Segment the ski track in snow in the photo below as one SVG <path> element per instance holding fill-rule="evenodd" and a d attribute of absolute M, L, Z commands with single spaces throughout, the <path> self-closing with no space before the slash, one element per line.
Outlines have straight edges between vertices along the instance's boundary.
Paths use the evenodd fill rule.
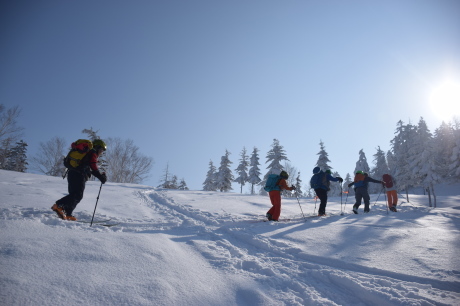
<path fill-rule="evenodd" d="M 50 210 L 15 207 L 1 209 L 0 216 L 4 219 L 28 219 L 56 227 L 62 226 L 87 231 L 100 231 L 130 233 L 159 233 L 170 234 L 174 240 L 186 243 L 194 248 L 212 265 L 229 273 L 242 275 L 255 280 L 265 287 L 269 287 L 275 300 L 291 305 L 337 305 L 337 301 L 346 305 L 448 305 L 460 299 L 459 282 L 441 281 L 368 267 L 331 258 L 325 258 L 307 254 L 299 246 L 262 235 L 256 232 L 263 226 L 271 230 L 284 229 L 294 229 L 304 225 L 306 221 L 302 218 L 294 219 L 290 222 L 254 222 L 254 218 L 236 217 L 223 210 L 221 214 L 205 212 L 177 202 L 169 196 L 167 190 L 150 190 L 136 191 L 135 195 L 140 199 L 140 204 L 148 207 L 154 211 L 158 218 L 141 218 L 137 219 L 119 218 L 97 214 L 95 220 L 112 218 L 108 223 L 119 225 L 107 228 L 97 224 L 78 223 L 59 220 Z M 343 223 L 355 226 L 384 226 L 385 225 L 359 224 L 359 220 L 344 220 Z M 80 220 L 91 220 L 92 216 L 83 211 L 75 215 Z M 342 218 L 338 214 L 327 218 Z M 424 226 L 419 223 L 415 223 L 411 226 Z"/>

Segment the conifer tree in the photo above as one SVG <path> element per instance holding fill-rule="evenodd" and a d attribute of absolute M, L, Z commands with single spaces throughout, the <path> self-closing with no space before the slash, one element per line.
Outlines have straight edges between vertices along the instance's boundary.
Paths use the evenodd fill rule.
<path fill-rule="evenodd" d="M 453 149 L 455 145 L 454 135 L 452 127 L 444 122 L 442 122 L 441 126 L 435 130 L 434 135 L 434 139 L 436 151 L 437 163 L 437 173 L 447 181 L 451 181 L 452 175 L 450 167 L 451 163 L 450 159 L 452 155 Z"/>
<path fill-rule="evenodd" d="M 382 180 L 383 175 L 385 174 L 389 174 L 389 169 L 386 160 L 385 156 L 385 152 L 378 146 L 376 154 L 373 155 L 374 159 L 373 161 L 375 166 L 371 171 L 371 177 L 378 180 Z M 373 193 L 377 193 L 381 191 L 382 186 L 381 186 L 377 184 L 370 184 L 369 188 L 372 192 Z"/>
<path fill-rule="evenodd" d="M 167 189 L 171 189 L 171 175 L 169 171 L 169 163 L 167 163 L 166 168 L 165 167 L 164 173 L 160 182 L 161 184 L 157 187 Z"/>
<path fill-rule="evenodd" d="M 221 163 L 216 176 L 216 189 L 222 192 L 226 192 L 234 189 L 232 187 L 233 175 L 231 169 L 230 171 L 230 166 L 232 163 L 229 159 L 230 151 L 229 153 L 227 149 L 225 155 L 221 157 Z"/>
<path fill-rule="evenodd" d="M 203 190 L 206 191 L 215 191 L 217 190 L 216 183 L 216 167 L 214 166 L 212 161 L 210 161 L 209 164 L 209 169 L 207 173 L 205 181 L 203 183 Z"/>
<path fill-rule="evenodd" d="M 189 190 L 189 188 L 188 188 L 184 178 L 182 178 L 179 184 L 178 189 L 181 190 Z"/>
<path fill-rule="evenodd" d="M 254 148 L 251 157 L 250 162 L 250 166 L 248 182 L 251 184 L 251 194 L 255 194 L 254 187 L 256 185 L 260 183 L 261 181 L 260 177 L 261 173 L 259 167 L 258 168 L 259 164 L 260 166 L 258 153 L 259 151 L 255 146 Z"/>
<path fill-rule="evenodd" d="M 332 169 L 332 167 L 328 164 L 330 161 L 328 157 L 328 153 L 327 153 L 323 142 L 320 139 L 320 151 L 316 154 L 319 156 L 317 161 L 316 166 L 320 168 L 321 170 L 325 171 L 329 169 Z"/>
<path fill-rule="evenodd" d="M 302 188 L 302 181 L 300 177 L 300 172 L 299 170 L 297 177 L 296 176 L 296 181 L 295 185 L 296 189 L 294 193 L 296 198 L 301 197 L 302 197 L 303 193 Z"/>
<path fill-rule="evenodd" d="M 454 181 L 455 182 L 460 182 L 460 118 L 454 118 L 454 124 L 453 137 L 454 139 L 453 144 L 452 153 L 450 157 L 450 169 L 453 169 L 452 173 Z"/>
<path fill-rule="evenodd" d="M 395 176 L 396 160 L 394 156 L 394 155 L 391 150 L 388 150 L 386 155 L 387 165 L 388 163 L 389 173 L 390 175 Z"/>
<path fill-rule="evenodd" d="M 263 181 L 260 185 L 264 186 L 270 174 L 280 174 L 283 169 L 282 164 L 281 166 L 281 161 L 288 161 L 288 157 L 287 159 L 284 148 L 280 145 L 278 140 L 274 138 L 273 142 L 272 147 L 268 152 L 266 156 L 267 160 L 266 163 L 270 164 L 267 167 L 268 170 L 264 177 Z M 260 194 L 266 194 L 265 190 L 261 187 Z"/>
<path fill-rule="evenodd" d="M 0 144 L 1 142 L 0 151 L 0 169 L 5 169 L 7 166 L 7 155 L 11 153 L 11 149 L 14 144 L 21 138 L 23 128 L 17 125 L 17 120 L 21 112 L 21 110 L 18 106 L 7 109 L 4 104 L 0 104 Z"/>
<path fill-rule="evenodd" d="M 393 157 L 394 157 L 393 161 L 394 163 L 391 169 L 394 177 L 398 183 L 398 188 L 406 191 L 406 198 L 409 203 L 408 189 L 413 185 L 411 175 L 412 177 L 412 172 L 410 168 L 410 162 L 412 158 L 409 153 L 411 144 L 413 144 L 415 131 L 415 127 L 410 124 L 405 125 L 401 120 L 397 124 L 397 129 L 395 133 L 395 137 L 391 141 Z"/>
<path fill-rule="evenodd" d="M 341 190 L 342 189 L 341 186 L 340 182 L 331 182 L 330 187 L 329 195 L 332 196 L 340 196 Z M 334 171 L 331 175 L 334 177 L 340 177 L 339 173 L 336 171 Z"/>
<path fill-rule="evenodd" d="M 360 170 L 366 173 L 370 173 L 370 168 L 368 164 L 366 156 L 362 148 L 359 152 L 359 158 L 356 164 L 354 172 L 355 173 Z"/>
<path fill-rule="evenodd" d="M 283 168 L 284 171 L 287 172 L 289 177 L 288 178 L 286 181 L 288 186 L 292 186 L 296 184 L 296 175 L 298 172 L 297 168 L 293 166 L 288 162 L 285 162 Z M 288 190 L 283 190 L 282 192 L 283 196 L 288 197 L 295 197 L 296 194 Z"/>
<path fill-rule="evenodd" d="M 170 183 L 170 187 L 168 188 L 173 189 L 178 189 L 178 177 L 175 175 L 173 175 Z"/>
<path fill-rule="evenodd" d="M 11 149 L 7 155 L 7 162 L 6 169 L 8 170 L 20 172 L 26 172 L 28 163 L 27 160 L 27 156 L 26 154 L 28 145 L 22 140 L 18 142 L 17 142 L 15 147 L 11 148 Z"/>
<path fill-rule="evenodd" d="M 238 183 L 239 183 L 241 188 L 240 193 L 242 193 L 243 187 L 248 180 L 249 178 L 247 173 L 248 165 L 249 167 L 248 157 L 246 154 L 246 150 L 244 146 L 243 149 L 240 156 L 241 156 L 239 165 L 236 169 L 238 176 L 234 181 Z"/>
<path fill-rule="evenodd" d="M 353 180 L 350 174 L 348 172 L 347 174 L 342 185 L 342 188 L 344 192 L 348 193 L 348 196 L 350 196 L 354 195 L 354 190 L 353 188 L 349 188 L 348 185 L 353 182 Z"/>

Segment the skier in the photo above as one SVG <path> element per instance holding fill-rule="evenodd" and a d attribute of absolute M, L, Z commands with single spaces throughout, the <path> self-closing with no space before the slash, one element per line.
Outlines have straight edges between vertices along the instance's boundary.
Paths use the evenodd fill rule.
<path fill-rule="evenodd" d="M 384 174 L 382 178 L 383 180 L 387 196 L 387 203 L 390 210 L 394 212 L 397 212 L 396 207 L 398 201 L 397 190 L 396 192 L 395 182 L 394 178 L 389 174 Z"/>
<path fill-rule="evenodd" d="M 82 200 L 86 182 L 91 176 L 91 174 L 98 178 L 103 185 L 107 180 L 106 173 L 100 173 L 97 166 L 98 158 L 107 148 L 106 144 L 101 139 L 96 139 L 93 143 L 93 148 L 82 158 L 78 167 L 76 168 L 69 167 L 67 178 L 68 180 L 68 190 L 69 194 L 58 200 L 56 202 L 51 208 L 61 219 L 73 221 L 77 220 L 72 214 L 78 203 Z"/>
<path fill-rule="evenodd" d="M 355 196 L 356 201 L 353 207 L 353 212 L 358 215 L 358 209 L 361 204 L 361 201 L 364 200 L 365 207 L 363 212 L 367 213 L 370 212 L 370 197 L 368 191 L 368 183 L 370 182 L 384 184 L 383 181 L 376 180 L 369 177 L 367 173 L 366 173 L 360 170 L 356 172 L 355 178 L 353 183 L 348 184 L 348 187 L 354 186 Z"/>
<path fill-rule="evenodd" d="M 312 177 L 310 181 L 310 185 L 314 190 L 316 195 L 320 200 L 320 204 L 318 212 L 318 216 L 325 216 L 326 214 L 327 197 L 327 193 L 330 189 L 330 181 L 338 182 L 342 183 L 343 179 L 340 177 L 332 177 L 331 172 L 329 169 L 324 172 L 318 167 L 315 167 L 313 170 L 314 175 Z"/>
<path fill-rule="evenodd" d="M 267 219 L 270 221 L 278 221 L 281 211 L 281 190 L 289 190 L 291 191 L 296 189 L 295 185 L 289 188 L 286 181 L 289 177 L 288 173 L 282 170 L 280 174 L 280 179 L 277 181 L 273 190 L 269 191 L 269 195 L 272 206 L 266 214 Z"/>

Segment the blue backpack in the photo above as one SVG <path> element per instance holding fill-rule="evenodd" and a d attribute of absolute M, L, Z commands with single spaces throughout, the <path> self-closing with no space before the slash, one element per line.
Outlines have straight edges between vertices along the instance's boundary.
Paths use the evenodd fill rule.
<path fill-rule="evenodd" d="M 327 184 L 326 173 L 322 171 L 320 171 L 320 172 L 313 175 L 310 181 L 310 184 L 311 188 L 315 189 L 327 187 L 326 182 Z"/>
<path fill-rule="evenodd" d="M 265 191 L 269 192 L 275 190 L 280 190 L 280 188 L 277 184 L 281 177 L 279 176 L 281 175 L 274 174 L 270 174 L 267 179 L 266 184 L 264 188 Z"/>

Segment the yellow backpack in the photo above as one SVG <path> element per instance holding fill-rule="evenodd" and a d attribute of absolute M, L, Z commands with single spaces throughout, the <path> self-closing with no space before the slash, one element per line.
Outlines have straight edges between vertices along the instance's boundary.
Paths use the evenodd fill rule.
<path fill-rule="evenodd" d="M 69 169 L 74 169 L 79 167 L 82 160 L 86 155 L 93 147 L 92 141 L 84 139 L 79 139 L 71 144 L 71 149 L 68 154 L 64 159 L 64 166 Z"/>

